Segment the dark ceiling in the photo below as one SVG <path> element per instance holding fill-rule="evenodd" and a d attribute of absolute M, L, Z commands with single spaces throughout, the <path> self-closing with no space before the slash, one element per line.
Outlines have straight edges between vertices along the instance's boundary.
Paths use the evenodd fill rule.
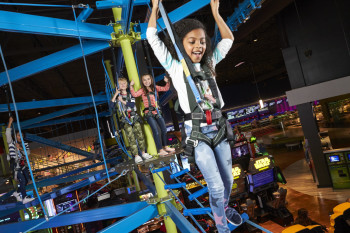
<path fill-rule="evenodd" d="M 248 82 L 254 82 L 253 71 L 258 82 L 271 79 L 279 79 L 287 77 L 281 50 L 284 46 L 279 26 L 278 13 L 289 4 L 292 0 L 266 0 L 263 4 L 261 9 L 255 11 L 251 18 L 234 33 L 235 43 L 227 57 L 216 67 L 218 87 L 233 85 Z M 81 59 L 12 83 L 13 84 L 15 96 L 17 102 L 36 100 L 42 100 L 84 96 L 90 95 L 82 59 Z M 80 42 L 76 39 L 50 36 L 14 33 L 0 31 L 0 41 L 8 68 L 10 69 L 47 55 L 75 45 Z M 65 19 L 74 20 L 72 10 L 68 8 L 52 8 L 13 6 L 0 6 L 1 10 Z M 102 52 L 87 57 L 87 62 L 94 93 L 104 92 L 104 73 L 101 64 Z M 214 23 L 209 5 L 190 16 L 200 20 L 207 26 L 209 35 L 213 36 Z M 93 14 L 88 18 L 87 22 L 105 25 L 113 21 L 113 16 L 111 10 L 94 10 Z M 220 0 L 220 12 L 225 20 L 232 14 L 239 1 L 235 0 Z M 54 4 L 88 4 L 95 9 L 95 1 L 89 0 L 54 0 L 50 1 L 31 1 L 31 3 Z M 36 116 L 54 111 L 60 108 L 52 108 L 48 109 L 20 111 L 20 119 L 28 119 Z M 144 22 L 148 8 L 144 6 L 134 7 L 132 22 Z M 164 5 L 169 12 L 187 2 L 183 0 L 163 0 Z M 0 122 L 7 122 L 7 114 L 1 113 Z M 0 99 L 0 104 L 5 104 L 6 100 L 2 91 Z M 104 51 L 105 59 L 111 58 L 111 51 Z M 245 64 L 235 68 L 235 64 L 245 60 Z M 29 1 L 5 0 L 5 2 L 27 2 Z M 0 72 L 4 71 L 4 66 L 0 65 Z M 157 61 L 154 61 L 153 65 L 157 65 Z"/>

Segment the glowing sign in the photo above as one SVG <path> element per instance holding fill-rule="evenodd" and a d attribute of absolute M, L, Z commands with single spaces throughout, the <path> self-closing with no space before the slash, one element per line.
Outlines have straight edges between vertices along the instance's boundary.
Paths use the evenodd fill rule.
<path fill-rule="evenodd" d="M 256 169 L 260 171 L 265 169 L 269 168 L 271 162 L 270 158 L 266 157 L 255 161 L 254 166 Z"/>
<path fill-rule="evenodd" d="M 241 169 L 239 167 L 236 167 L 232 168 L 232 174 L 234 178 L 235 179 L 239 178 L 239 177 L 241 174 Z"/>

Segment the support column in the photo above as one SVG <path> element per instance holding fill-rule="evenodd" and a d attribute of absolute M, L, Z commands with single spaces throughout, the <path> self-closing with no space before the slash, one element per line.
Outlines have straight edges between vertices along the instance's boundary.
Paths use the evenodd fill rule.
<path fill-rule="evenodd" d="M 132 80 L 135 82 L 134 87 L 135 90 L 137 90 L 141 88 L 141 87 L 138 74 L 136 65 L 131 45 L 130 39 L 126 37 L 122 38 L 121 37 L 120 43 L 123 53 L 126 67 L 128 75 L 130 81 Z M 147 124 L 143 124 L 144 128 L 145 135 L 147 143 L 147 150 L 149 154 L 153 154 L 153 155 L 157 154 L 157 151 L 150 126 Z M 139 113 L 142 117 L 143 114 L 141 114 L 144 108 L 143 104 L 140 104 L 138 109 L 140 110 Z"/>
<path fill-rule="evenodd" d="M 324 156 L 320 139 L 318 135 L 319 131 L 318 126 L 313 114 L 312 103 L 304 103 L 306 104 L 297 105 L 297 107 L 305 138 L 308 140 L 315 171 L 316 171 L 316 182 L 318 187 L 329 187 L 332 185 L 326 162 Z"/>
<path fill-rule="evenodd" d="M 163 203 L 158 203 L 157 206 L 159 214 L 164 216 L 164 221 L 166 229 L 168 233 L 177 233 L 176 225 L 175 224 L 172 219 L 168 216 L 166 216 L 166 211 L 165 204 Z M 168 197 L 168 193 L 167 192 L 164 188 L 164 184 L 162 180 L 158 177 L 160 176 L 164 181 L 164 177 L 162 172 L 158 172 L 158 176 L 156 173 L 152 173 L 157 193 L 157 195 L 159 199 L 163 198 Z"/>

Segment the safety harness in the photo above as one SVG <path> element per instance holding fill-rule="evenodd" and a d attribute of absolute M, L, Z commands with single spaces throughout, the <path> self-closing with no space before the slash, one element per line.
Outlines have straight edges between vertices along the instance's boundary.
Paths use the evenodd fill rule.
<path fill-rule="evenodd" d="M 187 156 L 193 156 L 194 148 L 198 145 L 198 141 L 202 141 L 212 148 L 215 148 L 219 143 L 225 139 L 229 141 L 234 140 L 232 130 L 230 125 L 226 118 L 222 114 L 220 109 L 221 105 L 218 93 L 218 89 L 215 80 L 213 79 L 209 68 L 204 65 L 200 71 L 195 70 L 191 60 L 190 60 L 185 51 L 183 45 L 175 32 L 162 3 L 163 2 L 159 2 L 159 9 L 170 37 L 172 41 L 184 71 L 184 83 L 185 81 L 187 91 L 189 104 L 191 113 L 184 116 L 184 120 L 192 120 L 192 131 L 188 138 L 186 134 L 184 125 L 182 128 L 182 145 Z M 201 107 L 205 101 L 204 94 L 202 91 L 201 81 L 207 81 L 212 94 L 216 101 L 216 103 L 206 109 Z M 206 123 L 210 126 L 214 122 L 218 128 L 218 131 L 215 137 L 211 139 L 201 132 L 200 123 Z"/>
<path fill-rule="evenodd" d="M 143 112 L 144 112 L 146 117 L 153 117 L 157 118 L 161 116 L 162 113 L 160 108 L 157 105 L 158 105 L 157 100 L 157 98 L 155 98 L 156 104 L 156 107 L 155 107 L 151 105 L 151 101 L 150 96 L 152 95 L 156 96 L 158 94 L 154 92 L 150 92 L 146 95 L 148 100 L 149 106 L 149 107 L 144 108 Z M 155 113 L 154 115 L 153 111 L 157 111 L 156 115 Z M 145 112 L 148 111 L 147 113 Z"/>
<path fill-rule="evenodd" d="M 197 87 L 202 88 L 200 81 L 208 81 L 209 86 L 212 94 L 216 101 L 211 109 L 208 109 L 203 112 L 203 109 L 196 101 L 190 86 L 185 76 L 184 79 L 186 86 L 191 113 L 184 115 L 184 121 L 191 120 L 192 122 L 192 130 L 190 135 L 188 138 L 185 131 L 185 127 L 182 127 L 182 145 L 184 148 L 186 155 L 191 156 L 193 155 L 194 148 L 197 146 L 199 141 L 202 141 L 212 148 L 215 148 L 219 143 L 225 139 L 228 139 L 228 141 L 234 140 L 233 133 L 230 125 L 226 118 L 222 114 L 220 107 L 221 105 L 218 93 L 218 89 L 215 81 L 212 77 L 210 70 L 205 66 L 203 66 L 203 71 L 196 72 L 192 76 L 195 83 Z M 201 132 L 200 123 L 207 123 L 207 125 L 216 124 L 218 131 L 215 137 L 211 139 Z M 201 90 L 198 90 L 201 94 Z"/>
<path fill-rule="evenodd" d="M 124 106 L 120 106 L 121 112 L 122 110 L 122 115 L 120 118 L 121 125 L 123 128 L 125 124 L 127 124 L 133 125 L 137 122 L 142 123 L 142 119 L 141 118 L 137 113 L 135 109 L 135 100 L 128 91 L 126 95 L 123 95 L 121 94 L 122 99 L 127 103 L 124 109 Z M 122 105 L 121 102 L 120 105 Z"/>

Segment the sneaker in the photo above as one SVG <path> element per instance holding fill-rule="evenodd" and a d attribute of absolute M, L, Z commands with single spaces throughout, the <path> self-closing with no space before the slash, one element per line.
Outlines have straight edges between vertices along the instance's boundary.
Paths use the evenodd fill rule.
<path fill-rule="evenodd" d="M 34 198 L 32 198 L 28 196 L 27 196 L 23 199 L 22 203 L 25 204 L 34 200 L 36 199 Z"/>
<path fill-rule="evenodd" d="M 135 163 L 138 164 L 143 162 L 142 158 L 139 156 L 135 156 Z"/>
<path fill-rule="evenodd" d="M 228 207 L 225 211 L 227 221 L 232 224 L 232 225 L 237 226 L 241 225 L 243 221 L 241 216 L 234 208 Z"/>
<path fill-rule="evenodd" d="M 20 193 L 16 192 L 15 191 L 12 195 L 15 197 L 18 202 L 22 202 L 22 198 Z"/>
<path fill-rule="evenodd" d="M 148 154 L 149 153 L 144 153 L 142 156 L 143 159 L 145 160 L 149 160 L 153 158 L 154 157 Z"/>

